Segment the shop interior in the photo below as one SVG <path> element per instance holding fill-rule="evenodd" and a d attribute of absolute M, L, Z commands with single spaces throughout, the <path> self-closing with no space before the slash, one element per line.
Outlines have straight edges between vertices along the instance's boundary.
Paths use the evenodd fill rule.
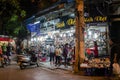
<path fill-rule="evenodd" d="M 85 49 L 88 50 L 88 49 L 91 51 L 87 52 L 86 51 L 86 56 L 89 56 L 89 54 L 93 54 L 93 56 L 90 57 L 94 57 L 94 53 L 92 50 L 93 48 L 94 50 L 94 42 L 98 43 L 97 44 L 98 52 L 98 57 L 104 57 L 109 55 L 108 48 L 109 48 L 108 45 L 109 47 L 108 43 L 107 39 L 108 41 L 108 34 L 107 36 L 108 30 L 106 26 L 89 26 L 87 27 L 86 27 L 85 31 L 84 35 L 85 33 Z"/>

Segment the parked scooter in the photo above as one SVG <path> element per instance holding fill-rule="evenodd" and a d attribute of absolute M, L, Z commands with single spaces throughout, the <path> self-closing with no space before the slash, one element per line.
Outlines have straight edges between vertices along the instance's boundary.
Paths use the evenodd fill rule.
<path fill-rule="evenodd" d="M 35 66 L 39 67 L 38 61 L 36 56 L 35 55 L 34 53 L 33 55 L 29 56 L 31 55 L 20 55 L 16 56 L 18 57 L 18 60 L 17 61 L 20 68 L 20 69 L 24 69 L 28 66 L 30 66 L 37 65 Z"/>

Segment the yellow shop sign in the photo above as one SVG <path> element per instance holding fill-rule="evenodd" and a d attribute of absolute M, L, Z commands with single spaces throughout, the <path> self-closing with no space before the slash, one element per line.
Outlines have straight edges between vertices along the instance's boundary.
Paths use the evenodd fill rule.
<path fill-rule="evenodd" d="M 67 25 L 74 25 L 75 23 L 75 19 L 71 18 L 67 20 Z"/>
<path fill-rule="evenodd" d="M 93 17 L 85 17 L 84 19 L 85 23 L 89 23 L 98 22 L 106 22 L 107 21 L 107 17 L 105 16 L 97 16 Z M 61 22 L 56 23 L 56 28 L 65 28 L 63 27 L 68 26 L 75 25 L 76 21 L 76 19 L 74 18 L 70 18 Z"/>
<path fill-rule="evenodd" d="M 105 16 L 97 16 L 95 17 L 85 17 L 85 21 L 86 23 L 95 22 L 106 22 L 107 21 L 107 17 Z"/>
<path fill-rule="evenodd" d="M 61 28 L 65 26 L 65 25 L 64 21 L 57 23 L 56 26 L 57 28 Z"/>

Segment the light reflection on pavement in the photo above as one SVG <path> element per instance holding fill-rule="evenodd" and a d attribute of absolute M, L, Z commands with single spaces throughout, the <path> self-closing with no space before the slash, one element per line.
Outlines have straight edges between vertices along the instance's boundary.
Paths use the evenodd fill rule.
<path fill-rule="evenodd" d="M 103 79 L 108 80 L 106 79 L 101 77 L 97 77 L 83 76 L 73 74 L 70 72 L 62 70 L 57 69 L 55 70 L 51 70 L 46 68 L 40 67 L 30 67 L 26 69 L 22 70 L 20 70 L 20 69 L 16 64 L 12 64 L 14 65 L 7 66 L 4 68 L 0 68 L 0 80 L 105 80 Z"/>

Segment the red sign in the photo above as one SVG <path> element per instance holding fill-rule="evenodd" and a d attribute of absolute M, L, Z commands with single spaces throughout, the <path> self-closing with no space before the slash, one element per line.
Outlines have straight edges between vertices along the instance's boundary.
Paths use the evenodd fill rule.
<path fill-rule="evenodd" d="M 0 36 L 0 41 L 7 41 L 12 42 L 13 40 L 9 38 L 1 37 Z"/>

